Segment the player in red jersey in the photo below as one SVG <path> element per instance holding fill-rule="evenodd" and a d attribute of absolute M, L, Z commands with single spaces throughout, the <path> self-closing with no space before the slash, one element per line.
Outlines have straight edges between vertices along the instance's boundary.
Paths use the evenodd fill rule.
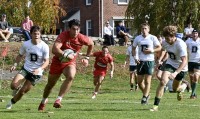
<path fill-rule="evenodd" d="M 103 46 L 102 49 L 102 51 L 96 52 L 94 52 L 91 56 L 95 57 L 94 72 L 93 70 L 94 79 L 93 84 L 94 82 L 95 89 L 93 94 L 92 99 L 95 99 L 97 94 L 99 91 L 102 83 L 106 75 L 108 66 L 107 64 L 110 64 L 111 68 L 110 77 L 111 78 L 113 77 L 114 67 L 113 57 L 112 57 L 110 53 L 109 55 L 109 51 L 107 46 Z"/>
<path fill-rule="evenodd" d="M 88 37 L 80 33 L 80 21 L 75 19 L 72 20 L 68 22 L 69 30 L 61 33 L 56 40 L 52 48 L 52 52 L 54 55 L 50 68 L 48 80 L 48 82 L 45 87 L 43 95 L 43 98 L 38 108 L 39 112 L 40 111 L 44 110 L 45 104 L 47 103 L 49 94 L 50 94 L 52 89 L 55 85 L 62 73 L 64 75 L 66 79 L 65 80 L 62 84 L 57 98 L 53 105 L 53 107 L 57 108 L 61 108 L 61 101 L 63 97 L 69 90 L 71 86 L 75 76 L 76 72 L 76 60 L 77 56 L 81 49 L 83 45 L 87 46 L 87 52 L 86 57 L 85 57 L 80 61 L 86 66 L 88 66 L 89 55 L 90 55 L 94 46 L 93 41 Z M 75 52 L 69 55 L 65 55 L 64 49 L 65 51 L 66 49 L 70 49 L 74 51 Z M 70 60 L 66 62 L 61 62 L 60 58 L 66 58 Z"/>

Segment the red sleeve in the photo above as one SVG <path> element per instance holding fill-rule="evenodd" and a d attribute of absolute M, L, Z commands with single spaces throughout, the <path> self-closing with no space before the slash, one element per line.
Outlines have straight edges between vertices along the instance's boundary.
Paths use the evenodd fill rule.
<path fill-rule="evenodd" d="M 90 44 L 90 40 L 89 37 L 85 36 L 86 35 L 79 34 L 78 39 L 79 37 L 79 42 L 81 42 L 81 44 L 88 46 Z"/>
<path fill-rule="evenodd" d="M 64 32 L 60 33 L 57 38 L 56 41 L 61 42 L 63 43 L 66 39 L 67 33 L 65 30 Z"/>
<path fill-rule="evenodd" d="M 109 63 L 113 62 L 113 58 L 110 54 L 108 57 L 109 59 Z"/>
<path fill-rule="evenodd" d="M 101 53 L 102 52 L 94 52 L 93 55 L 95 57 L 99 56 Z"/>

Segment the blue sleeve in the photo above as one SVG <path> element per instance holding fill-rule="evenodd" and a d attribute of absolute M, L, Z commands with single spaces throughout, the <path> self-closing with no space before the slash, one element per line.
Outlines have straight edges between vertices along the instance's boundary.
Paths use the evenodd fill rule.
<path fill-rule="evenodd" d="M 123 25 L 123 31 L 126 32 L 128 31 L 126 29 Z"/>
<path fill-rule="evenodd" d="M 118 33 L 121 29 L 118 25 L 116 28 L 116 34 L 118 34 Z"/>

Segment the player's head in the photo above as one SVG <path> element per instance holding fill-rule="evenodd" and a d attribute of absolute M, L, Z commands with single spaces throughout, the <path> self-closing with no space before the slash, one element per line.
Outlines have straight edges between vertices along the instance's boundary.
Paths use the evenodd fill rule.
<path fill-rule="evenodd" d="M 165 38 L 166 42 L 170 43 L 168 44 L 173 44 L 174 43 L 176 39 L 177 27 L 172 25 L 171 25 L 164 27 L 163 31 L 163 35 Z"/>
<path fill-rule="evenodd" d="M 70 20 L 68 23 L 68 24 L 70 31 L 70 36 L 72 37 L 76 37 L 80 31 L 80 21 L 76 19 L 72 19 L 74 20 Z"/>
<path fill-rule="evenodd" d="M 32 26 L 30 30 L 30 33 L 32 37 L 32 39 L 39 39 L 41 35 L 41 28 L 40 27 L 35 25 L 36 26 Z"/>
<path fill-rule="evenodd" d="M 102 49 L 103 55 L 105 56 L 109 53 L 108 46 L 103 46 Z"/>
<path fill-rule="evenodd" d="M 199 35 L 198 30 L 194 29 L 192 32 L 192 36 L 195 41 L 199 36 L 197 35 Z"/>
<path fill-rule="evenodd" d="M 141 33 L 144 35 L 148 35 L 150 30 L 150 25 L 147 23 L 142 23 L 141 26 Z"/>

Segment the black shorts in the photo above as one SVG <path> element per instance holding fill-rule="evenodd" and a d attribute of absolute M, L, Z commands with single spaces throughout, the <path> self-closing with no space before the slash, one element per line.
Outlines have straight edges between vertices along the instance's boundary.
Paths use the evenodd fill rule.
<path fill-rule="evenodd" d="M 189 72 L 193 72 L 194 70 L 195 69 L 200 70 L 200 63 L 192 62 L 188 62 L 188 70 Z"/>
<path fill-rule="evenodd" d="M 23 75 L 25 79 L 30 81 L 33 86 L 35 86 L 35 84 L 39 82 L 41 79 L 41 75 L 35 75 L 26 70 L 23 66 L 19 72 L 19 74 Z"/>
<path fill-rule="evenodd" d="M 129 65 L 129 71 L 132 72 L 136 71 L 137 69 L 137 65 Z"/>
<path fill-rule="evenodd" d="M 175 68 L 171 65 L 170 64 L 166 64 L 164 68 L 164 71 L 170 71 L 168 72 L 172 73 L 176 71 L 176 68 Z M 186 72 L 181 71 L 180 74 L 179 72 L 175 78 L 175 80 L 179 81 L 183 80 L 186 74 Z"/>

